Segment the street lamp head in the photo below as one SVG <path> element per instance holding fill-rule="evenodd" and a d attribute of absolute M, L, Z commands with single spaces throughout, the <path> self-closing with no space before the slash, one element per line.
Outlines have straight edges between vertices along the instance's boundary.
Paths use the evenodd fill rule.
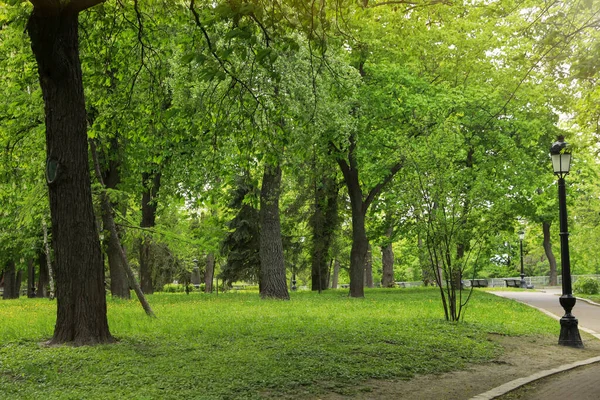
<path fill-rule="evenodd" d="M 518 232 L 519 238 L 521 241 L 524 240 L 525 236 L 525 232 L 522 230 L 521 230 Z"/>
<path fill-rule="evenodd" d="M 558 136 L 557 141 L 553 143 L 550 149 L 554 173 L 562 177 L 563 176 L 568 174 L 570 169 L 571 157 L 571 152 L 568 147 L 568 143 L 564 141 L 564 136 L 560 135 L 562 136 Z"/>

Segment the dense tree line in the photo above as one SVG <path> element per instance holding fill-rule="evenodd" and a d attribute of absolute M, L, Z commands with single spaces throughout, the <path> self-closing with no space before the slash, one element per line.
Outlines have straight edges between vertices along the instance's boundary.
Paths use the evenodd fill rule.
<path fill-rule="evenodd" d="M 557 277 L 553 243 L 557 208 L 547 150 L 556 135 L 566 133 L 576 150 L 572 205 L 576 219 L 574 244 L 580 251 L 581 272 L 600 271 L 593 242 L 576 236 L 598 236 L 598 71 L 593 54 L 597 54 L 599 10 L 595 2 L 500 1 L 485 3 L 340 1 L 330 2 L 273 1 L 171 2 L 7 0 L 0 2 L 1 93 L 7 101 L 0 105 L 0 202 L 0 254 L 5 298 L 14 297 L 21 279 L 44 296 L 55 279 L 59 314 L 52 342 L 98 343 L 112 341 L 106 318 L 105 290 L 125 299 L 135 287 L 140 299 L 174 280 L 188 284 L 195 265 L 204 273 L 206 291 L 212 291 L 213 274 L 226 286 L 240 280 L 256 282 L 263 298 L 288 299 L 292 276 L 318 291 L 337 285 L 342 274 L 352 297 L 364 297 L 364 286 L 393 286 L 396 279 L 437 282 L 448 319 L 458 319 L 466 300 L 459 288 L 463 278 L 516 272 L 502 262 L 517 229 L 528 229 L 527 253 L 540 259 L 542 273 Z M 46 220 L 52 231 L 44 242 Z"/>

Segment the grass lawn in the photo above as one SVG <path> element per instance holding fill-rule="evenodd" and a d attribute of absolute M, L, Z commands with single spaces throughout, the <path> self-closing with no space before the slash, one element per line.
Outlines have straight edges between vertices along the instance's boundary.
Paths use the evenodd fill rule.
<path fill-rule="evenodd" d="M 600 304 L 600 294 L 593 294 L 593 295 L 578 293 L 573 294 L 577 297 L 579 297 L 587 299 L 593 302 L 598 303 Z"/>
<path fill-rule="evenodd" d="M 365 299 L 349 299 L 346 291 L 328 291 L 320 295 L 308 292 L 291 293 L 291 301 L 261 301 L 256 293 L 192 294 L 156 294 L 148 297 L 158 318 L 147 318 L 137 301 L 108 300 L 111 333 L 119 340 L 118 344 L 92 347 L 45 347 L 39 344 L 52 336 L 56 303 L 43 299 L 0 301 L 0 390 L 3 398 L 34 399 L 46 398 L 59 399 L 229 399 L 280 398 L 297 395 L 309 398 L 325 392 L 351 393 L 357 384 L 369 379 L 407 379 L 417 374 L 437 373 L 463 368 L 470 363 L 486 362 L 503 350 L 487 338 L 489 333 L 508 335 L 556 335 L 556 321 L 526 306 L 479 291 L 475 291 L 463 322 L 456 324 L 445 322 L 437 289 L 367 289 Z"/>

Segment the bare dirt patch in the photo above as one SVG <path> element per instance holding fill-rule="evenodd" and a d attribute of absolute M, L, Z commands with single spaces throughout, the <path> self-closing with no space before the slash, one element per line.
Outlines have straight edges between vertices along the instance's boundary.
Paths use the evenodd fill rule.
<path fill-rule="evenodd" d="M 302 395 L 291 397 L 295 399 L 314 399 L 329 400 L 362 399 L 459 400 L 468 399 L 515 379 L 529 376 L 537 372 L 554 368 L 566 364 L 600 355 L 600 341 L 588 335 L 582 333 L 585 349 L 575 349 L 557 345 L 558 338 L 540 337 L 514 337 L 495 335 L 490 335 L 490 339 L 500 344 L 506 350 L 499 358 L 487 363 L 475 364 L 464 370 L 441 374 L 419 376 L 407 381 L 372 380 L 359 383 L 353 387 L 335 389 L 331 392 L 319 395 L 312 394 L 309 398 Z"/>

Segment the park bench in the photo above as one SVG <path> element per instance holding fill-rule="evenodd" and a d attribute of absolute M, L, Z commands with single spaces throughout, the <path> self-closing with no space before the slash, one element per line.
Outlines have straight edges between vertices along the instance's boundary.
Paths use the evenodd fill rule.
<path fill-rule="evenodd" d="M 521 280 L 519 279 L 504 279 L 506 286 L 507 287 L 520 288 L 521 286 Z"/>
<path fill-rule="evenodd" d="M 470 280 L 471 284 L 471 287 L 488 287 L 488 280 L 486 279 L 472 279 Z"/>
<path fill-rule="evenodd" d="M 504 279 L 506 286 L 506 287 L 521 288 L 521 279 L 517 278 L 513 278 L 515 279 Z M 532 289 L 535 287 L 534 286 L 530 284 L 526 284 L 526 288 L 528 289 Z"/>

